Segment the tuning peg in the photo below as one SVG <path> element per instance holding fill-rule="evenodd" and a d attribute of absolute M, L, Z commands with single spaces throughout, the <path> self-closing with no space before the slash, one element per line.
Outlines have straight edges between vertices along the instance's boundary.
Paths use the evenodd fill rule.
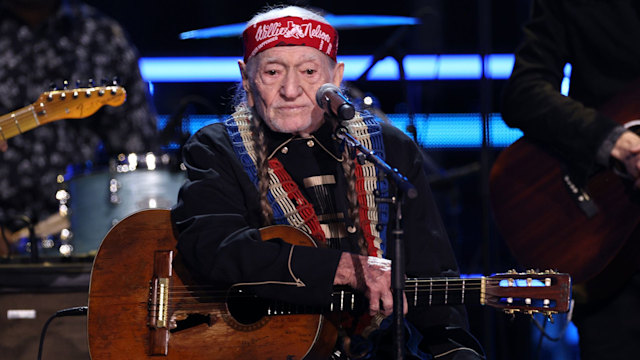
<path fill-rule="evenodd" d="M 49 86 L 50 90 L 53 91 L 57 90 L 57 87 L 55 83 L 53 82 L 51 82 Z"/>
<path fill-rule="evenodd" d="M 88 81 L 89 85 L 89 87 L 94 87 L 94 79 L 90 78 Z"/>
<path fill-rule="evenodd" d="M 112 84 L 113 86 L 117 86 L 119 82 L 119 80 L 117 76 L 114 76 L 112 80 Z"/>
<path fill-rule="evenodd" d="M 79 88 L 81 83 L 81 82 L 79 79 L 75 81 L 75 88 Z"/>
<path fill-rule="evenodd" d="M 69 84 L 67 80 L 64 80 L 63 83 L 63 89 L 66 90 L 68 89 L 68 86 Z"/>
<path fill-rule="evenodd" d="M 554 323 L 553 312 L 547 312 L 544 314 L 550 323 L 552 324 Z"/>
<path fill-rule="evenodd" d="M 503 310 L 505 314 L 510 316 L 511 320 L 515 319 L 515 314 L 516 310 L 514 309 L 503 309 Z"/>

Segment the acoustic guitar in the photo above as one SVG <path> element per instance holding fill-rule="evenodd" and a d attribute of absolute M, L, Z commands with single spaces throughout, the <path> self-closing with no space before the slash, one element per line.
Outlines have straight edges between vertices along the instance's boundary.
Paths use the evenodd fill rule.
<path fill-rule="evenodd" d="M 112 359 L 141 359 L 154 357 L 181 359 L 327 359 L 338 337 L 338 329 L 345 330 L 346 317 L 356 313 L 361 297 L 348 289 L 336 289 L 333 303 L 321 310 L 257 298 L 244 288 L 216 289 L 194 280 L 185 267 L 178 252 L 168 210 L 152 209 L 134 213 L 117 224 L 105 237 L 94 260 L 89 291 L 88 332 L 90 354 L 93 360 Z M 436 306 L 440 304 L 477 303 L 503 309 L 508 312 L 544 313 L 549 315 L 568 311 L 571 285 L 568 274 L 530 272 L 526 274 L 510 273 L 472 279 L 451 278 L 407 279 L 406 294 L 409 306 Z M 273 226 L 260 229 L 263 240 L 281 238 L 294 245 L 315 246 L 313 240 L 300 230 L 286 226 Z"/>
<path fill-rule="evenodd" d="M 105 105 L 116 106 L 122 105 L 126 99 L 126 92 L 124 88 L 116 85 L 98 87 L 56 90 L 42 93 L 34 103 L 4 115 L 0 116 L 0 142 L 26 132 L 42 125 L 62 119 L 72 119 L 88 117 L 96 112 Z M 36 237 L 41 237 L 57 233 L 63 229 L 69 227 L 69 220 L 56 214 L 35 226 Z M 20 238 L 28 236 L 28 229 L 24 228 L 12 233 L 5 232 L 3 235 L 9 244 L 17 242 Z M 9 252 L 6 243 L 0 241 L 0 256 L 6 256 Z"/>
<path fill-rule="evenodd" d="M 635 194 L 631 183 L 611 170 L 600 171 L 589 178 L 583 187 L 570 175 L 560 154 L 551 151 L 535 142 L 523 137 L 501 152 L 491 170 L 490 179 L 490 199 L 497 227 L 518 262 L 526 268 L 538 268 L 553 269 L 570 274 L 575 283 L 590 283 L 602 292 L 609 291 L 618 286 L 632 273 L 637 269 L 640 252 L 640 203 L 634 200 Z M 633 125 L 640 116 L 640 83 L 635 82 L 599 110 L 624 126 Z"/>

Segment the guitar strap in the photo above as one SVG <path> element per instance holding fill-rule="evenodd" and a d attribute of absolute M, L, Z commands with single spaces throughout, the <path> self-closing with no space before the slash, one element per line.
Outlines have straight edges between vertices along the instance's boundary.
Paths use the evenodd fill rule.
<path fill-rule="evenodd" d="M 359 204 L 359 216 L 364 237 L 367 243 L 369 256 L 384 257 L 386 253 L 386 232 L 389 219 L 389 205 L 385 203 L 376 203 L 376 197 L 388 197 L 388 181 L 379 175 L 379 170 L 371 163 L 360 164 L 355 160 L 348 159 L 344 161 L 354 161 L 356 177 L 356 188 Z M 269 160 L 269 190 L 267 197 L 273 210 L 275 223 L 294 226 L 306 232 L 322 243 L 326 240 L 313 207 L 300 191 L 297 185 L 276 158 Z M 251 111 L 245 108 L 235 112 L 224 123 L 235 153 L 253 183 L 258 187 L 255 146 L 252 134 Z M 358 113 L 353 119 L 342 123 L 358 141 L 384 159 L 384 146 L 380 124 L 368 113 Z"/>

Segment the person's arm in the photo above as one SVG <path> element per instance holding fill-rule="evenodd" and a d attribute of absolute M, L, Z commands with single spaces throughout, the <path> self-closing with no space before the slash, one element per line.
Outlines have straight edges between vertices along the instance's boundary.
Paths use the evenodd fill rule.
<path fill-rule="evenodd" d="M 328 304 L 332 291 L 335 272 L 341 253 L 335 250 L 291 245 L 279 239 L 263 242 L 258 229 L 261 225 L 257 190 L 237 159 L 222 124 L 216 124 L 200 130 L 184 146 L 184 163 L 187 168 L 189 179 L 180 191 L 178 204 L 172 211 L 172 218 L 179 231 L 178 249 L 191 269 L 207 281 L 226 284 L 249 283 L 259 296 L 306 304 Z"/>
<path fill-rule="evenodd" d="M 574 31 L 569 31 L 566 27 L 566 23 L 573 20 L 564 12 L 565 2 L 552 0 L 536 0 L 533 5 L 531 21 L 524 27 L 524 40 L 516 52 L 516 60 L 512 74 L 504 90 L 502 112 L 504 120 L 509 126 L 520 128 L 526 136 L 555 150 L 569 161 L 586 169 L 591 168 L 596 161 L 598 151 L 609 134 L 620 125 L 593 108 L 560 93 L 565 64 L 573 60 L 569 51 Z"/>

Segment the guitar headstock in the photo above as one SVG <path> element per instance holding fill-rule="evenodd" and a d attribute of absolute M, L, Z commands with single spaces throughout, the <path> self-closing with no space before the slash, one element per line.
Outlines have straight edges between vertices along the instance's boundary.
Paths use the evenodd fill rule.
<path fill-rule="evenodd" d="M 32 105 L 40 123 L 42 124 L 53 121 L 62 119 L 81 118 L 87 117 L 95 113 L 104 105 L 119 106 L 123 104 L 126 99 L 126 92 L 123 87 L 115 85 L 107 86 L 58 90 L 49 91 L 41 94 L 37 101 Z"/>
<path fill-rule="evenodd" d="M 502 309 L 508 313 L 522 312 L 527 314 L 540 313 L 548 315 L 569 311 L 571 296 L 571 280 L 569 274 L 550 271 L 541 272 L 530 271 L 519 273 L 512 271 L 506 273 L 496 274 L 486 278 L 484 303 L 491 306 Z"/>

